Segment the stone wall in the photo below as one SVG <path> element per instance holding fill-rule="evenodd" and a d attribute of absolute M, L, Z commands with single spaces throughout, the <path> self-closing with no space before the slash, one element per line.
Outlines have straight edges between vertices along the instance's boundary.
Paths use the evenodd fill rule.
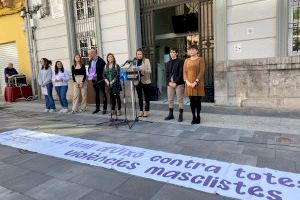
<path fill-rule="evenodd" d="M 280 108 L 292 110 L 300 109 L 300 56 L 291 56 L 293 57 L 270 58 L 238 60 L 223 62 L 218 62 L 215 67 L 215 101 L 216 105 L 228 105 L 246 107 Z"/>

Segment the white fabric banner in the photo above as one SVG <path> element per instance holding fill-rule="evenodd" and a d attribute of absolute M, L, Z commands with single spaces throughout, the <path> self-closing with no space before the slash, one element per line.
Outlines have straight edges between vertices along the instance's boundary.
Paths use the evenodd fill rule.
<path fill-rule="evenodd" d="M 75 138 L 44 133 L 21 129 L 0 133 L 0 144 L 22 149 L 64 159 L 70 160 L 115 170 L 121 172 L 155 180 L 210 193 L 215 193 L 223 196 L 246 200 L 299 200 L 300 196 L 300 175 L 298 174 L 263 168 L 241 165 L 194 157 L 183 155 L 169 153 L 141 148 Z"/>

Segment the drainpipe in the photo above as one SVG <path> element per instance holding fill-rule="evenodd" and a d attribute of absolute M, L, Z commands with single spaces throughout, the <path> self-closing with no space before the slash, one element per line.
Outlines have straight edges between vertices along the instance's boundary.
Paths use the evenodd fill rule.
<path fill-rule="evenodd" d="M 30 52 L 30 61 L 31 67 L 30 65 L 31 73 L 32 92 L 35 97 L 36 93 L 38 95 L 38 99 L 41 100 L 41 92 L 37 84 L 38 68 L 39 64 L 37 58 L 37 52 L 36 43 L 35 39 L 34 30 L 31 26 L 30 20 L 32 19 L 32 13 L 29 7 L 29 0 L 27 0 L 25 1 L 26 7 L 26 27 L 28 35 L 28 41 Z"/>
<path fill-rule="evenodd" d="M 33 96 L 36 95 L 36 80 L 34 66 L 33 45 L 32 40 L 33 36 L 32 29 L 30 23 L 31 15 L 29 7 L 29 1 L 27 0 L 25 2 L 25 6 L 26 12 L 25 19 L 26 23 L 27 37 L 29 47 L 30 61 L 30 67 L 32 91 Z"/>

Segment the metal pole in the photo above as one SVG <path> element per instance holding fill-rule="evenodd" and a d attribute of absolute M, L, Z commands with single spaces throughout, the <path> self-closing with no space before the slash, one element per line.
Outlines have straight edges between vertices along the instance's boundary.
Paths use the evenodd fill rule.
<path fill-rule="evenodd" d="M 29 0 L 26 0 L 25 5 L 26 3 L 26 24 L 27 36 L 29 48 L 30 60 L 30 70 L 31 76 L 32 92 L 34 96 L 36 93 L 36 80 L 35 76 L 33 52 L 32 33 L 32 29 L 30 23 L 31 16 L 29 6 Z"/>

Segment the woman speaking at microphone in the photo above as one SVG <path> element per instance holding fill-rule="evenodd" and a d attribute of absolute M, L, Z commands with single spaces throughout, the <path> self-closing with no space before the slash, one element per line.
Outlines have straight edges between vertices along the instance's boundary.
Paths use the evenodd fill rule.
<path fill-rule="evenodd" d="M 121 89 L 120 76 L 120 68 L 118 64 L 116 64 L 116 61 L 114 55 L 111 53 L 110 52 L 107 56 L 107 63 L 104 69 L 103 73 L 103 77 L 105 82 L 109 88 L 110 92 L 111 107 L 112 111 L 112 115 L 116 115 L 115 114 L 119 116 L 121 115 L 121 104 L 120 93 Z M 116 105 L 116 104 L 117 102 L 118 108 L 117 112 L 115 109 Z"/>
<path fill-rule="evenodd" d="M 137 92 L 138 96 L 139 102 L 140 111 L 138 116 L 141 117 L 147 117 L 149 116 L 150 104 L 151 81 L 151 73 L 152 73 L 149 59 L 145 58 L 144 52 L 140 47 L 136 52 L 137 66 L 141 72 L 141 77 L 139 82 L 136 87 Z M 143 104 L 145 98 L 145 111 L 143 105 Z M 143 92 L 144 94 L 144 100 L 143 97 Z"/>

